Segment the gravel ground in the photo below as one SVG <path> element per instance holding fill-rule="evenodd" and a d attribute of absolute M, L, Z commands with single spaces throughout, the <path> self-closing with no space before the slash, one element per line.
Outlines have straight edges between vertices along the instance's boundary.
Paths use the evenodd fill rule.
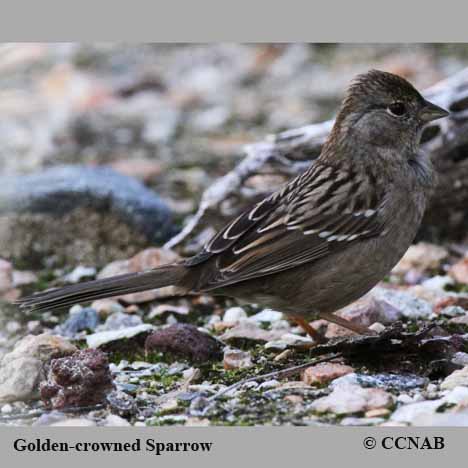
<path fill-rule="evenodd" d="M 203 191 L 242 160 L 242 146 L 276 132 L 333 117 L 347 83 L 357 73 L 377 67 L 404 75 L 422 89 L 466 66 L 468 50 L 464 45 L 252 45 L 230 44 L 198 45 L 131 45 L 25 44 L 0 46 L 0 175 L 0 212 L 0 424 L 113 426 L 126 425 L 468 425 L 468 247 L 444 238 L 439 244 L 416 243 L 387 278 L 364 298 L 339 312 L 342 316 L 371 327 L 381 334 L 378 342 L 356 339 L 334 324 L 313 323 L 333 344 L 323 349 L 310 348 L 310 340 L 279 312 L 206 296 L 173 298 L 171 289 L 141 293 L 58 312 L 51 311 L 38 315 L 18 310 L 10 303 L 22 294 L 97 277 L 156 266 L 190 251 L 190 242 L 170 252 L 159 248 L 195 211 Z M 66 165 L 75 165 L 77 190 L 58 186 L 48 175 Z M 81 181 L 98 180 L 92 170 L 117 172 L 103 193 L 103 184 L 80 185 Z M 134 213 L 154 211 L 151 225 Z M 15 209 L 8 211 L 5 194 L 15 201 Z M 47 191 L 31 185 L 33 180 L 44 181 Z M 8 190 L 14 179 L 14 198 Z M 281 371 L 298 366 L 302 368 L 286 373 Z M 33 194 L 25 204 L 23 193 Z"/>

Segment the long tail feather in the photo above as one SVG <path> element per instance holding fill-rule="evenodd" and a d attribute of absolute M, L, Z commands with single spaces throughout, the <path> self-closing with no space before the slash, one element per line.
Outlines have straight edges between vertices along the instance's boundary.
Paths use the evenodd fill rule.
<path fill-rule="evenodd" d="M 147 271 L 120 275 L 98 280 L 81 283 L 53 290 L 43 292 L 19 299 L 17 302 L 21 308 L 26 308 L 38 311 L 42 311 L 48 309 L 61 309 L 72 305 L 110 297 L 145 291 L 172 285 L 177 285 L 185 273 L 185 268 L 179 265 L 169 265 Z"/>

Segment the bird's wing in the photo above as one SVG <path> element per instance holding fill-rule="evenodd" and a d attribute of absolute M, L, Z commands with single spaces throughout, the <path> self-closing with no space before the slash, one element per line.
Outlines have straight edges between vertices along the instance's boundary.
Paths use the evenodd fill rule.
<path fill-rule="evenodd" d="M 382 212 L 386 201 L 385 186 L 376 191 L 377 184 L 371 173 L 357 176 L 351 169 L 340 169 L 317 161 L 311 169 L 285 186 L 282 190 L 267 198 L 239 216 L 218 233 L 199 254 L 186 262 L 186 266 L 194 266 L 214 258 L 213 268 L 203 274 L 199 284 L 201 290 L 209 290 L 257 277 L 268 275 L 314 261 L 338 251 L 351 244 L 364 239 L 381 235 L 385 231 L 386 220 Z"/>

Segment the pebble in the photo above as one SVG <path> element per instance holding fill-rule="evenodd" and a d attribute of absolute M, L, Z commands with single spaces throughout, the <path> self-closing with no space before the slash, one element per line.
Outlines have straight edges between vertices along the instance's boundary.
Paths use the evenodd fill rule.
<path fill-rule="evenodd" d="M 434 400 L 418 402 L 407 404 L 399 408 L 391 415 L 390 419 L 397 422 L 406 423 L 417 425 L 419 418 L 428 414 L 435 413 L 439 407 L 443 405 L 444 401 L 441 399 L 437 400 Z"/>
<path fill-rule="evenodd" d="M 269 309 L 265 309 L 260 312 L 256 314 L 249 317 L 249 321 L 250 320 L 257 322 L 274 322 L 279 320 L 283 318 L 283 314 L 280 312 Z"/>
<path fill-rule="evenodd" d="M 418 298 L 404 291 L 393 290 L 377 287 L 372 290 L 372 295 L 382 309 L 382 311 L 388 315 L 389 313 L 394 316 L 396 311 L 397 320 L 403 317 L 410 319 L 428 318 L 432 313 L 432 307 L 430 303 L 424 300 Z M 392 321 L 389 316 L 386 320 L 381 320 L 385 323 L 387 321 Z"/>
<path fill-rule="evenodd" d="M 138 247 L 142 248 L 149 243 L 160 244 L 174 235 L 176 230 L 170 209 L 159 196 L 136 179 L 124 176 L 107 167 L 90 167 L 81 165 L 61 165 L 25 175 L 0 176 L 0 197 L 2 201 L 2 214 L 9 223 L 10 229 L 0 231 L 0 245 L 8 247 L 6 254 L 12 253 L 26 264 L 40 261 L 45 262 L 52 252 L 62 261 L 72 265 L 78 263 L 94 265 L 102 263 L 104 259 L 117 258 L 133 254 Z"/>
<path fill-rule="evenodd" d="M 461 260 L 453 265 L 451 267 L 448 272 L 451 277 L 455 279 L 459 283 L 468 285 L 468 256 L 467 256 Z"/>
<path fill-rule="evenodd" d="M 12 412 L 13 410 L 13 408 L 11 404 L 6 404 L 2 406 L 0 411 L 4 414 L 8 414 Z"/>
<path fill-rule="evenodd" d="M 104 420 L 104 424 L 103 425 L 107 427 L 127 427 L 132 425 L 125 419 L 117 415 L 113 414 L 108 414 Z"/>
<path fill-rule="evenodd" d="M 100 326 L 100 331 L 107 331 L 118 330 L 133 327 L 139 326 L 143 324 L 141 317 L 134 315 L 130 315 L 126 313 L 122 312 L 114 312 L 108 316 L 105 322 L 101 328 Z"/>
<path fill-rule="evenodd" d="M 222 344 L 216 339 L 207 333 L 202 332 L 192 325 L 188 324 L 177 324 L 154 331 L 146 340 L 145 346 L 146 352 L 162 352 L 171 354 L 177 356 L 182 356 L 194 362 L 204 362 L 212 360 L 217 360 L 222 358 Z"/>
<path fill-rule="evenodd" d="M 149 324 L 142 324 L 137 326 L 107 331 L 99 332 L 86 336 L 86 340 L 88 348 L 99 348 L 99 347 L 109 343 L 132 338 L 144 333 L 148 333 L 155 328 Z"/>
<path fill-rule="evenodd" d="M 275 356 L 273 360 L 276 362 L 279 362 L 285 360 L 290 357 L 293 353 L 293 350 L 289 349 L 287 349 Z"/>
<path fill-rule="evenodd" d="M 25 401 L 39 398 L 38 385 L 39 381 L 43 379 L 44 375 L 43 370 L 44 364 L 56 357 L 65 356 L 76 351 L 76 347 L 67 341 L 60 337 L 46 334 L 36 335 L 28 335 L 18 342 L 10 353 L 4 355 L 0 362 L 0 402 L 6 403 L 20 400 Z"/>
<path fill-rule="evenodd" d="M 97 426 L 95 422 L 86 418 L 67 418 L 69 419 L 60 420 L 49 425 L 52 427 L 92 427 Z"/>
<path fill-rule="evenodd" d="M 242 320 L 247 318 L 247 315 L 244 309 L 240 307 L 231 307 L 226 310 L 223 316 L 223 317 L 222 321 L 227 324 L 235 324 Z"/>
<path fill-rule="evenodd" d="M 117 313 L 119 312 L 123 313 L 125 309 L 121 304 L 114 300 L 110 299 L 102 299 L 92 302 L 90 307 L 97 311 L 98 314 L 102 317 L 106 317 L 113 313 Z"/>
<path fill-rule="evenodd" d="M 457 352 L 453 355 L 452 359 L 452 363 L 462 366 L 468 366 L 468 353 L 462 352 Z"/>
<path fill-rule="evenodd" d="M 253 367 L 252 358 L 249 352 L 239 350 L 235 349 L 226 349 L 224 353 L 223 365 L 225 370 L 238 369 L 243 369 Z"/>
<path fill-rule="evenodd" d="M 101 351 L 93 349 L 87 349 L 82 351 L 78 351 L 70 356 L 54 359 L 50 363 L 46 381 L 40 383 L 40 390 L 41 398 L 46 407 L 59 410 L 70 407 L 78 407 L 91 406 L 104 402 L 107 395 L 114 387 L 108 361 L 106 354 Z"/>
<path fill-rule="evenodd" d="M 384 422 L 385 420 L 384 418 L 376 417 L 366 417 L 362 418 L 352 417 L 346 417 L 341 420 L 340 425 L 345 426 L 375 426 L 380 424 Z"/>
<path fill-rule="evenodd" d="M 268 341 L 265 345 L 265 349 L 270 349 L 283 350 L 289 347 L 294 346 L 300 346 L 305 344 L 309 344 L 314 343 L 309 336 L 305 337 L 291 333 L 284 333 L 279 340 Z"/>
<path fill-rule="evenodd" d="M 311 406 L 311 410 L 321 413 L 329 412 L 340 415 L 345 414 L 349 414 L 363 412 L 375 409 L 388 408 L 392 406 L 394 402 L 393 396 L 382 389 L 376 388 L 363 388 L 357 385 L 348 384 L 336 387 L 330 395 L 318 399 L 313 402 Z"/>
<path fill-rule="evenodd" d="M 444 390 L 450 390 L 456 387 L 461 386 L 468 386 L 468 366 L 466 366 L 462 369 L 456 370 L 451 374 L 445 378 L 440 387 Z"/>
<path fill-rule="evenodd" d="M 403 274 L 412 269 L 424 272 L 441 268 L 441 264 L 448 256 L 448 251 L 444 248 L 440 246 L 423 242 L 418 243 L 410 246 L 406 253 L 392 271 L 394 273 L 399 274 Z"/>
<path fill-rule="evenodd" d="M 64 281 L 70 283 L 74 284 L 79 282 L 85 279 L 90 279 L 95 277 L 96 273 L 96 268 L 92 267 L 86 267 L 82 265 L 78 265 L 77 267 L 63 278 Z"/>
<path fill-rule="evenodd" d="M 351 367 L 346 365 L 335 363 L 321 363 L 316 365 L 309 367 L 302 371 L 301 376 L 302 381 L 309 385 L 323 385 L 335 379 L 343 376 L 350 373 L 354 372 L 354 369 Z"/>
<path fill-rule="evenodd" d="M 258 387 L 259 390 L 269 390 L 275 388 L 277 388 L 280 384 L 280 382 L 279 381 L 275 379 L 270 379 L 272 380 L 268 380 L 260 384 Z"/>
<path fill-rule="evenodd" d="M 137 406 L 135 401 L 133 397 L 124 392 L 120 390 L 114 390 L 106 395 L 106 400 L 108 404 L 111 411 L 121 416 L 130 416 L 136 414 L 137 410 Z"/>
<path fill-rule="evenodd" d="M 459 306 L 450 306 L 443 308 L 439 313 L 444 316 L 451 317 L 463 316 L 467 315 L 465 309 Z"/>
<path fill-rule="evenodd" d="M 74 337 L 77 333 L 81 331 L 86 330 L 94 331 L 99 323 L 99 317 L 97 311 L 90 307 L 84 308 L 80 307 L 76 313 L 72 313 L 75 308 L 71 309 L 69 318 L 62 324 L 56 327 L 56 331 L 57 331 L 62 335 L 69 337 Z"/>

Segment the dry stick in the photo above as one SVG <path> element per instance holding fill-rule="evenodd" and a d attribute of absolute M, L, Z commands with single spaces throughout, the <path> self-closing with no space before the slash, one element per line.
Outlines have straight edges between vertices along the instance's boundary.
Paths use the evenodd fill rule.
<path fill-rule="evenodd" d="M 249 382 L 263 380 L 271 378 L 280 378 L 285 377 L 296 374 L 298 372 L 311 366 L 324 362 L 330 361 L 338 357 L 342 357 L 342 353 L 334 353 L 327 356 L 310 362 L 285 369 L 258 376 L 254 376 L 240 381 L 220 391 L 208 399 L 209 403 L 213 401 L 232 390 L 233 390 Z"/>

